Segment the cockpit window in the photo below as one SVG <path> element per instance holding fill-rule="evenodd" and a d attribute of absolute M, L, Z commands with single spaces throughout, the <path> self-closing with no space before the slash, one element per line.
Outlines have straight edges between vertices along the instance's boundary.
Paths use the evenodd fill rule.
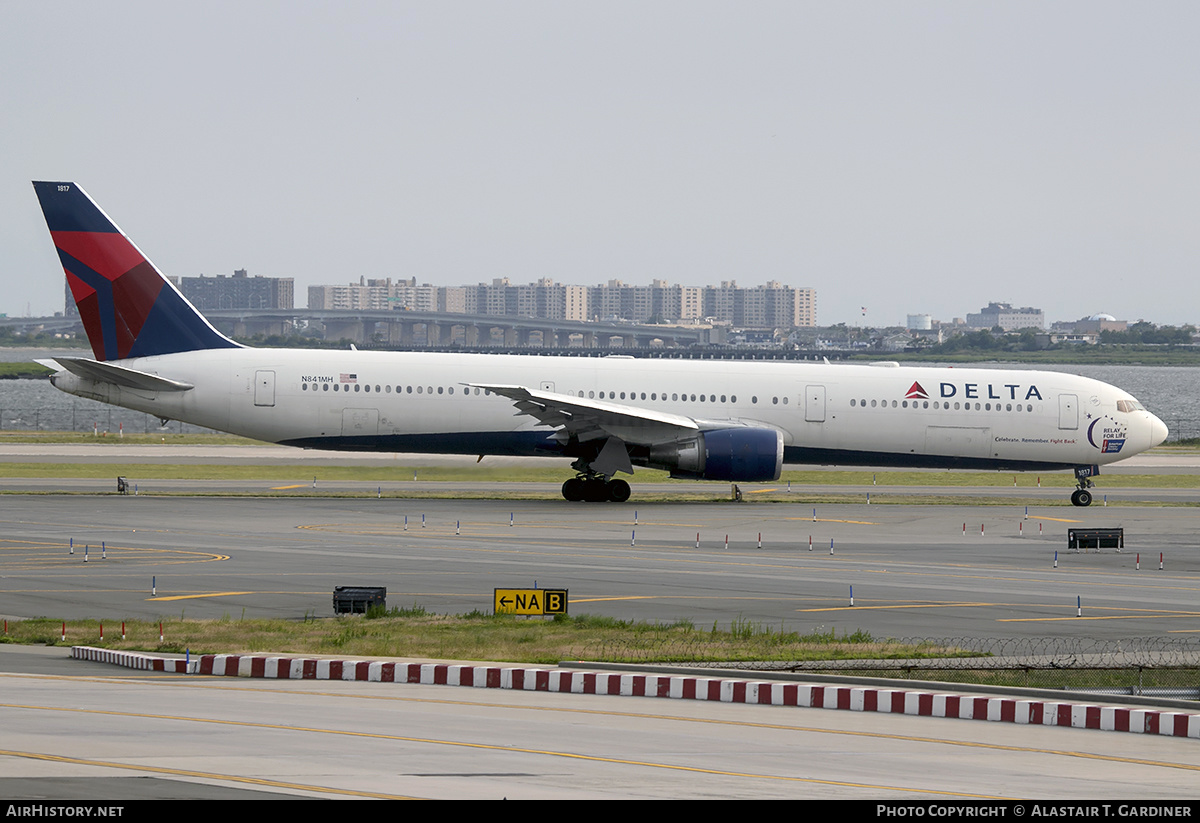
<path fill-rule="evenodd" d="M 1138 401 L 1130 399 L 1117 400 L 1117 410 L 1120 412 L 1131 412 L 1140 410 L 1144 410 L 1144 408 Z"/>

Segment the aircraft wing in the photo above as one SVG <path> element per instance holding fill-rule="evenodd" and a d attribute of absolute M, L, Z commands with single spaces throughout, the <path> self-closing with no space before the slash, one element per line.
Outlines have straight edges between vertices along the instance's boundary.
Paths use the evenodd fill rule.
<path fill-rule="evenodd" d="M 625 442 L 647 444 L 672 440 L 701 430 L 701 426 L 694 418 L 609 401 L 597 400 L 532 389 L 517 385 L 472 384 L 471 387 L 484 389 L 512 400 L 519 414 L 530 415 L 542 424 L 560 429 L 567 436 L 573 436 L 582 441 L 611 437 L 616 437 Z"/>
<path fill-rule="evenodd" d="M 60 358 L 37 360 L 38 364 L 57 370 L 65 370 L 83 379 L 114 384 L 121 387 L 151 392 L 177 392 L 190 390 L 194 388 L 193 384 L 168 379 L 150 373 L 115 365 L 110 363 L 81 358 L 58 357 Z"/>

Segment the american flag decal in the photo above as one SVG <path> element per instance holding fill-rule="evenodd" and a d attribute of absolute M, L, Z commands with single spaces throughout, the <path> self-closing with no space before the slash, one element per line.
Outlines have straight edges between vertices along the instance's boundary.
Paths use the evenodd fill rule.
<path fill-rule="evenodd" d="M 340 373 L 340 378 L 339 382 L 343 384 L 353 383 L 357 383 L 357 377 L 356 373 Z"/>

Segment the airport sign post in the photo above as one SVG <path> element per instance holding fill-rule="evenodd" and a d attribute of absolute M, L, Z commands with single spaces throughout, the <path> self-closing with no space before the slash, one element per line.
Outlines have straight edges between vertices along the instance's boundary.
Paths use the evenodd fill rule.
<path fill-rule="evenodd" d="M 494 593 L 494 614 L 534 615 L 568 614 L 568 589 L 507 589 L 495 588 Z"/>

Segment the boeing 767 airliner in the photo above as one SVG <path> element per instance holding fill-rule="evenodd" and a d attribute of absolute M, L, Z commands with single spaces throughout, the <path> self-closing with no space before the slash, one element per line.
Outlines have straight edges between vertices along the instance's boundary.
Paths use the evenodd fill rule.
<path fill-rule="evenodd" d="M 671 360 L 403 352 L 265 349 L 242 346 L 219 333 L 134 245 L 78 185 L 69 182 L 33 183 L 95 358 L 60 357 L 50 362 L 55 387 L 75 395 L 269 442 L 314 449 L 485 455 L 554 455 L 570 458 L 577 475 L 563 483 L 562 494 L 569 501 L 625 501 L 630 485 L 615 476 L 639 466 L 666 469 L 673 477 L 739 482 L 777 480 L 785 463 L 1042 471 L 1073 469 L 1079 482 L 1071 501 L 1078 506 L 1090 505 L 1092 480 L 1101 466 L 1145 451 L 1166 440 L 1167 427 L 1127 392 L 1096 380 L 1055 372 L 807 363 Z"/>

